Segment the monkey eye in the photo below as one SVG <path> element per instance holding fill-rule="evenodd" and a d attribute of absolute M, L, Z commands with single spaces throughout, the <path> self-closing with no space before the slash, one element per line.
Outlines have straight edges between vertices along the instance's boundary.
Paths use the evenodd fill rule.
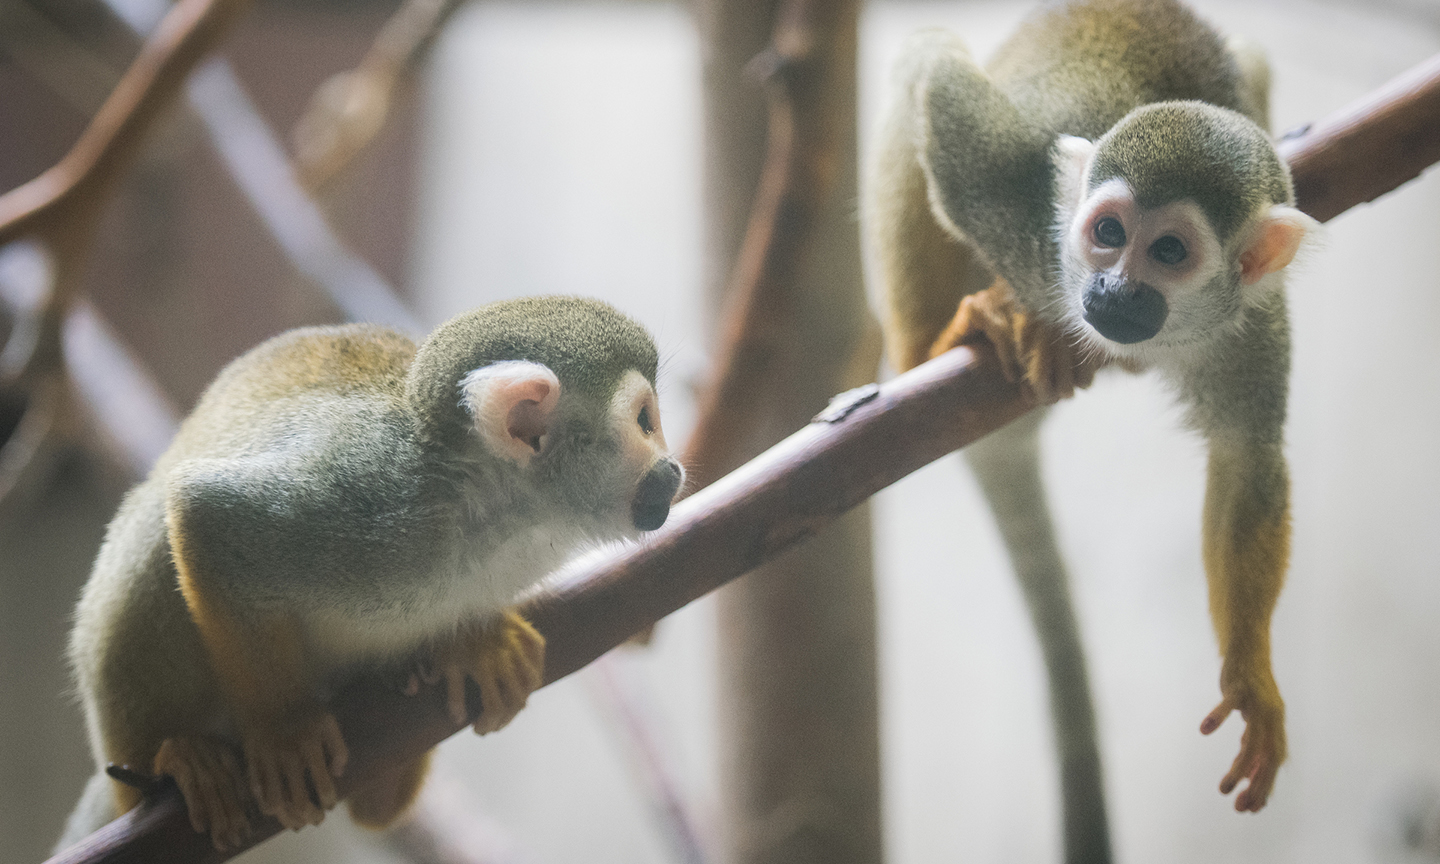
<path fill-rule="evenodd" d="M 1093 235 L 1096 242 L 1103 247 L 1116 248 L 1124 246 L 1126 239 L 1125 231 L 1120 221 L 1116 218 L 1107 216 L 1097 221 L 1093 229 Z"/>
<path fill-rule="evenodd" d="M 1149 250 L 1151 257 L 1163 264 L 1170 265 L 1177 265 L 1186 259 L 1188 253 L 1182 241 L 1172 235 L 1165 235 L 1156 240 L 1151 246 Z"/>
<path fill-rule="evenodd" d="M 650 436 L 654 431 L 654 426 L 650 414 L 648 405 L 642 407 L 637 418 L 637 422 L 643 433 Z"/>

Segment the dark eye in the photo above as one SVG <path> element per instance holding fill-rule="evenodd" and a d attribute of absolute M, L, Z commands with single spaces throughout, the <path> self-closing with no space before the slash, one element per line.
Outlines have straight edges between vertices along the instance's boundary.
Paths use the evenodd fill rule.
<path fill-rule="evenodd" d="M 1112 248 L 1124 246 L 1127 238 L 1123 227 L 1119 220 L 1113 217 L 1105 217 L 1096 222 L 1093 231 L 1095 241 L 1102 246 Z"/>
<path fill-rule="evenodd" d="M 654 433 L 654 427 L 649 410 L 648 405 L 641 408 L 637 420 L 639 426 L 644 434 L 648 435 Z"/>
<path fill-rule="evenodd" d="M 1182 241 L 1172 235 L 1166 235 L 1156 240 L 1151 246 L 1149 250 L 1151 257 L 1163 264 L 1170 265 L 1175 265 L 1185 260 L 1188 253 Z"/>

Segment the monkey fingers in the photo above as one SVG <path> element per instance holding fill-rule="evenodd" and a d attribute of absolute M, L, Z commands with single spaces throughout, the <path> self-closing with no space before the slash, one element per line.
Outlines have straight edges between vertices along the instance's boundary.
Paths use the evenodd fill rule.
<path fill-rule="evenodd" d="M 326 810 L 335 806 L 339 797 L 332 779 L 341 775 L 348 760 L 348 751 L 333 715 L 324 711 L 278 730 L 272 729 L 246 736 L 245 749 L 250 787 L 262 812 L 275 817 L 284 827 L 294 830 L 323 821 Z"/>
<path fill-rule="evenodd" d="M 1098 354 L 1078 355 L 1078 349 L 1059 328 L 1040 322 L 1022 311 L 1016 318 L 1018 353 L 1025 365 L 1023 381 L 1029 386 L 1035 399 L 1043 404 L 1050 404 L 1073 396 L 1076 389 L 1083 389 L 1090 386 L 1099 367 Z"/>
<path fill-rule="evenodd" d="M 232 745 L 217 738 L 197 737 L 168 738 L 161 744 L 153 763 L 154 774 L 173 776 L 186 804 L 191 825 L 197 833 L 209 833 L 216 849 L 222 851 L 237 847 L 251 834 L 251 826 L 245 811 L 244 801 L 246 789 L 245 779 Z"/>
<path fill-rule="evenodd" d="M 981 340 L 988 341 L 994 349 L 1006 379 L 1013 382 L 1021 380 L 1022 372 L 1018 357 L 1014 319 L 1019 310 L 1008 283 L 998 277 L 988 288 L 963 297 L 951 322 L 930 347 L 929 357 L 933 358 L 959 345 L 972 345 Z"/>
<path fill-rule="evenodd" d="M 1285 758 L 1284 709 L 1277 692 L 1272 700 L 1259 695 L 1240 698 L 1227 696 L 1201 723 L 1201 732 L 1208 735 L 1218 729 L 1231 712 L 1238 708 L 1247 726 L 1242 734 L 1240 751 L 1218 788 L 1223 795 L 1233 792 L 1242 779 L 1248 779 L 1248 785 L 1236 796 L 1235 807 L 1237 812 L 1257 812 L 1265 806 L 1279 768 Z"/>
<path fill-rule="evenodd" d="M 464 723 L 468 717 L 464 694 L 466 677 L 473 679 L 479 687 L 482 711 L 472 726 L 479 735 L 502 729 L 525 706 L 529 695 L 543 683 L 545 640 L 526 620 L 513 610 L 506 610 L 498 621 L 471 629 L 440 652 L 437 661 L 446 680 L 447 699 L 451 716 L 457 723 Z"/>
<path fill-rule="evenodd" d="M 973 344 L 983 338 L 993 346 L 1007 380 L 1020 383 L 1028 398 L 1040 404 L 1048 404 L 1074 395 L 1075 389 L 1089 386 L 1098 367 L 1094 359 L 1079 357 L 1064 332 L 1034 317 L 1016 298 L 1008 283 L 997 277 L 987 288 L 963 298 L 953 319 L 931 347 L 931 358 L 961 344 Z"/>

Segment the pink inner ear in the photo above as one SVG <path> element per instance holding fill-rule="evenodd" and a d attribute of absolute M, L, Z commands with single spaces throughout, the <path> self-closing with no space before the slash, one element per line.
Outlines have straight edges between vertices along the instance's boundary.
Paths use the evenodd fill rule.
<path fill-rule="evenodd" d="M 546 433 L 553 410 L 558 400 L 558 392 L 551 379 L 540 374 L 513 380 L 505 384 L 498 395 L 509 406 L 506 415 L 506 431 L 513 440 L 536 452 L 540 450 L 540 438 Z"/>
<path fill-rule="evenodd" d="M 1267 275 L 1285 267 L 1294 259 L 1305 234 L 1304 226 L 1295 221 L 1281 217 L 1269 217 L 1262 223 L 1255 238 L 1240 256 L 1241 280 L 1244 284 L 1252 284 Z"/>

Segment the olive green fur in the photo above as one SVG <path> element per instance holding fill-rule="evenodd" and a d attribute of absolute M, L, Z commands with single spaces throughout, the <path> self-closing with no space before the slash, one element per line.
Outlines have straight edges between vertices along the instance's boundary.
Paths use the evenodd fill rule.
<path fill-rule="evenodd" d="M 1240 39 L 1227 39 L 1175 0 L 1088 0 L 1041 4 L 983 66 L 975 62 L 959 36 L 940 30 L 923 31 L 910 39 L 896 67 L 897 92 L 868 182 L 863 220 L 880 278 L 887 352 L 902 371 L 926 359 L 962 299 L 1005 277 L 1024 311 L 1106 356 L 1116 347 L 1087 337 L 1080 297 L 1093 270 L 1083 254 L 1068 245 L 1083 198 L 1113 177 L 1124 179 L 1142 209 L 1191 200 L 1204 212 L 1226 259 L 1207 282 L 1171 303 L 1168 331 L 1116 357 L 1127 370 L 1154 368 L 1178 396 L 1190 426 L 1207 437 L 1213 469 L 1206 503 L 1206 551 L 1239 549 L 1250 524 L 1284 524 L 1288 485 L 1282 445 L 1291 351 L 1282 273 L 1244 283 L 1240 258 L 1259 215 L 1294 201 L 1290 174 L 1268 138 L 1269 70 L 1261 51 Z M 967 455 L 999 523 L 1044 647 L 1061 768 L 1064 860 L 1071 864 L 1112 861 L 1101 766 L 1079 632 L 1067 597 L 1067 577 L 1038 472 L 1037 414 L 980 441 Z M 1217 634 L 1237 626 L 1258 634 L 1267 623 L 1284 566 L 1284 551 L 1257 560 L 1257 575 L 1238 585 L 1207 558 Z M 1235 514 L 1240 530 L 1230 538 L 1217 514 Z M 1268 655 L 1240 658 L 1268 675 Z M 1094 142 L 1093 148 L 1060 139 L 1066 135 Z"/>
<path fill-rule="evenodd" d="M 1196 100 L 1241 111 L 1240 69 L 1216 32 L 1189 9 L 1173 0 L 1092 0 L 1088 2 L 1047 3 L 1027 17 L 987 65 L 988 76 L 1029 121 L 1052 138 L 1064 134 L 1096 140 L 1138 105 L 1175 100 Z"/>
<path fill-rule="evenodd" d="M 620 462 L 618 434 L 609 422 L 610 400 L 630 368 L 655 381 L 658 353 L 644 328 L 597 300 L 551 297 L 496 302 L 450 320 L 421 345 L 387 328 L 364 324 L 303 328 L 273 337 L 232 362 L 216 377 L 149 476 L 127 495 L 110 526 L 76 610 L 69 652 L 98 767 L 60 842 L 74 842 L 116 815 L 115 784 L 99 769 L 111 759 L 148 772 L 163 739 L 194 734 L 236 735 L 236 713 L 228 705 L 199 626 L 181 593 L 174 541 L 180 538 L 188 571 L 202 575 L 206 599 L 225 609 L 239 630 L 260 635 L 271 618 L 305 619 L 310 647 L 329 646 L 306 657 L 306 687 L 328 689 L 361 669 L 383 670 L 466 621 L 500 610 L 582 543 L 627 535 L 635 479 Z M 474 369 L 502 360 L 528 360 L 548 365 L 562 384 L 546 446 L 523 466 L 485 447 L 462 401 L 461 381 Z"/>
<path fill-rule="evenodd" d="M 1053 206 L 1057 178 L 1052 149 L 1060 135 L 1076 136 L 1097 142 L 1086 191 L 1113 177 L 1124 176 L 1141 205 L 1154 207 L 1184 198 L 1196 200 L 1225 244 L 1264 206 L 1294 201 L 1288 171 L 1267 138 L 1264 59 L 1247 54 L 1245 68 L 1218 34 L 1186 7 L 1172 0 L 1093 0 L 1048 4 L 1027 18 L 984 70 L 960 56 L 964 47 L 949 34 L 929 34 L 912 43 L 912 51 L 946 56 L 945 61 L 910 64 L 925 115 L 918 143 L 937 215 L 977 247 L 994 269 L 1009 280 L 1034 309 L 1046 309 L 1058 275 Z"/>
<path fill-rule="evenodd" d="M 1289 174 L 1267 137 L 1256 124 L 1235 112 L 1201 102 L 1187 101 L 1147 105 L 1134 110 L 1100 139 L 1086 184 L 1092 190 L 1113 177 L 1126 179 L 1141 207 L 1153 208 L 1184 198 L 1192 199 L 1208 216 L 1222 244 L 1227 244 L 1244 224 L 1265 205 L 1293 203 L 1293 191 Z"/>
<path fill-rule="evenodd" d="M 452 442 L 467 434 L 471 420 L 459 402 L 458 382 L 471 370 L 498 361 L 521 360 L 544 364 L 556 374 L 564 387 L 571 387 L 592 398 L 604 398 L 615 391 L 618 380 L 629 369 L 639 370 L 654 386 L 658 367 L 658 354 L 652 339 L 643 327 L 601 301 L 575 297 L 536 297 L 497 302 L 455 317 L 434 331 L 418 350 L 406 381 L 406 398 L 417 416 L 417 429 L 422 439 Z"/>

